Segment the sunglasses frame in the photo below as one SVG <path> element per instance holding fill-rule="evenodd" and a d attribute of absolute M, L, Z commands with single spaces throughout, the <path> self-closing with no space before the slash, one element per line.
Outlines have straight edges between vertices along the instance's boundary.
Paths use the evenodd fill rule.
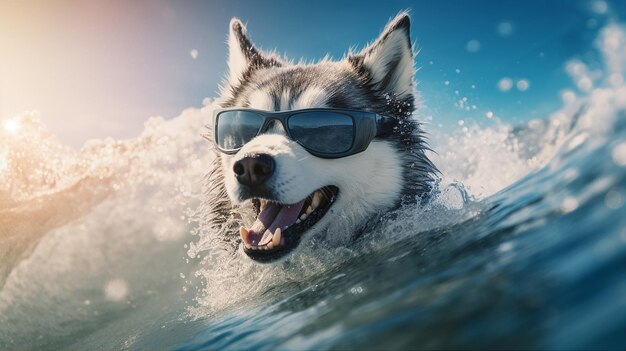
<path fill-rule="evenodd" d="M 221 152 L 227 154 L 236 154 L 242 147 L 234 149 L 223 149 L 219 144 L 218 139 L 217 126 L 220 114 L 232 111 L 241 111 L 250 112 L 258 115 L 263 120 L 255 137 L 265 133 L 273 120 L 281 122 L 284 130 L 289 138 L 300 145 L 308 152 L 313 155 L 321 158 L 332 159 L 345 157 L 365 151 L 371 142 L 376 137 L 386 135 L 390 133 L 397 121 L 394 118 L 377 114 L 377 113 L 359 110 L 327 108 L 312 108 L 283 111 L 269 111 L 247 108 L 222 108 L 213 110 L 213 118 L 214 142 L 217 149 Z M 353 138 L 351 147 L 346 151 L 335 153 L 329 153 L 316 151 L 309 148 L 292 137 L 288 125 L 288 121 L 290 117 L 307 112 L 331 112 L 345 115 L 351 118 L 353 122 Z"/>

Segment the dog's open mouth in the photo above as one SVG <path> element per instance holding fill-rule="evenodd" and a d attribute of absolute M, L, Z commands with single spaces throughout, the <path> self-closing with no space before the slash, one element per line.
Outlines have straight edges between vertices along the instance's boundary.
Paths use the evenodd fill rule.
<path fill-rule="evenodd" d="M 254 199 L 253 201 L 258 211 L 256 220 L 251 228 L 240 227 L 240 233 L 244 246 L 244 252 L 251 258 L 257 261 L 266 262 L 277 260 L 288 253 L 299 245 L 302 235 L 322 219 L 334 202 L 339 190 L 334 186 L 326 186 L 315 191 L 300 202 L 293 204 L 283 204 L 262 199 Z"/>

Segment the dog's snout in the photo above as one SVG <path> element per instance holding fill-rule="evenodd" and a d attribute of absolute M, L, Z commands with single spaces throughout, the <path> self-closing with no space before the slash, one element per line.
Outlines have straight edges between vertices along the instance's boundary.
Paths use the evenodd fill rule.
<path fill-rule="evenodd" d="M 251 187 L 262 185 L 273 175 L 275 167 L 275 161 L 270 155 L 264 154 L 259 154 L 257 155 L 245 157 L 234 163 L 233 170 L 238 181 L 242 184 Z"/>

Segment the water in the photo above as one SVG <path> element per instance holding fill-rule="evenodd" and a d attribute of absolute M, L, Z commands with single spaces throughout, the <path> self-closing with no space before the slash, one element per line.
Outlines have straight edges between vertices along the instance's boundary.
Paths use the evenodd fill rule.
<path fill-rule="evenodd" d="M 512 127 L 496 121 L 483 125 L 466 125 L 451 133 L 429 128 L 437 155 L 432 155 L 444 175 L 436 199 L 424 206 L 406 205 L 370 227 L 367 234 L 348 246 L 334 247 L 320 242 L 286 263 L 271 266 L 254 264 L 240 253 L 223 251 L 218 234 L 203 230 L 201 195 L 203 175 L 212 156 L 209 145 L 198 137 L 211 107 L 187 110 L 174 120 L 150 119 L 142 135 L 134 139 L 93 141 L 77 152 L 62 145 L 38 120 L 36 113 L 25 114 L 0 131 L 0 349 L 239 349 L 499 348 L 506 347 L 553 349 L 625 348 L 626 344 L 626 84 L 626 30 L 612 24 L 603 30 L 597 42 L 605 64 L 595 88 L 586 94 L 564 93 L 564 107 L 543 119 Z"/>

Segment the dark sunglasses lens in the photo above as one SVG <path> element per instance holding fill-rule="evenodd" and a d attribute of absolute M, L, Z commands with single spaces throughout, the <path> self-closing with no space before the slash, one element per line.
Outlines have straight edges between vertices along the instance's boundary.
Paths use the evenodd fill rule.
<path fill-rule="evenodd" d="M 292 138 L 308 149 L 317 152 L 329 154 L 336 154 L 348 151 L 352 147 L 354 136 L 353 119 L 349 116 L 344 114 L 333 112 L 316 112 L 312 111 L 296 114 L 291 116 L 288 121 L 288 127 Z"/>
<path fill-rule="evenodd" d="M 221 149 L 226 150 L 235 150 L 240 148 L 256 136 L 262 126 L 263 121 L 263 117 L 253 112 L 247 111 L 226 111 L 219 113 L 217 118 L 216 129 L 216 140 Z"/>

